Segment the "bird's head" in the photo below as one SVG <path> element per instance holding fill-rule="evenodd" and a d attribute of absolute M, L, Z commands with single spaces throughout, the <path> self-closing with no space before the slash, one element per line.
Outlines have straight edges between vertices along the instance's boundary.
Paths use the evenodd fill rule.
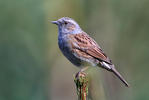
<path fill-rule="evenodd" d="M 61 33 L 72 34 L 77 34 L 82 32 L 81 28 L 80 27 L 77 23 L 77 22 L 72 19 L 68 17 L 63 17 L 61 18 L 56 21 L 52 21 L 52 23 L 58 25 L 59 31 L 59 33 L 63 32 Z"/>

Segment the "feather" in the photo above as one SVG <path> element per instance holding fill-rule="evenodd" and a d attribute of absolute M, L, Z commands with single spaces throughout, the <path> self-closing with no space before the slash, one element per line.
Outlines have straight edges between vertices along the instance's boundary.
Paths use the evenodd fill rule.
<path fill-rule="evenodd" d="M 77 49 L 85 53 L 83 54 L 85 55 L 81 55 L 84 56 L 89 55 L 94 58 L 100 60 L 98 61 L 103 61 L 109 64 L 112 64 L 110 59 L 106 56 L 102 50 L 95 41 L 91 38 L 84 32 L 84 33 L 75 34 L 71 34 L 68 36 L 70 39 L 69 43 L 71 44 L 72 50 L 75 49 Z"/>

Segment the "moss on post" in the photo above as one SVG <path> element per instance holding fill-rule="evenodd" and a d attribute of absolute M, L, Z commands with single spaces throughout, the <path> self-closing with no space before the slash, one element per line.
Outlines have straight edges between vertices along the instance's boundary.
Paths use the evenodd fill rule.
<path fill-rule="evenodd" d="M 78 96 L 78 100 L 89 100 L 88 92 L 89 84 L 89 79 L 87 73 L 86 73 L 82 71 L 81 71 L 77 73 L 74 80 L 76 84 L 77 92 Z"/>
<path fill-rule="evenodd" d="M 101 83 L 103 83 L 100 80 L 99 70 L 98 72 L 96 68 L 92 68 L 88 67 L 90 68 L 85 68 L 78 72 L 75 76 L 74 81 L 76 85 L 76 88 L 78 96 L 78 100 L 105 100 L 105 96 L 103 87 Z"/>

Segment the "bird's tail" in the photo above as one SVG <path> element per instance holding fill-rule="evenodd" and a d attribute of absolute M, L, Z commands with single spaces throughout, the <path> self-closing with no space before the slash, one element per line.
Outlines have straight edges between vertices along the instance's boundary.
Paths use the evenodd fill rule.
<path fill-rule="evenodd" d="M 116 69 L 114 67 L 110 70 L 122 81 L 125 85 L 125 86 L 129 87 L 129 84 L 127 82 Z M 113 65 L 112 64 L 112 66 L 113 66 Z"/>
<path fill-rule="evenodd" d="M 112 72 L 124 83 L 126 87 L 129 87 L 129 85 L 126 80 L 122 77 L 120 73 L 116 70 L 114 65 L 112 65 L 114 64 L 110 65 L 106 63 L 101 64 L 105 66 L 101 66 L 104 68 Z"/>

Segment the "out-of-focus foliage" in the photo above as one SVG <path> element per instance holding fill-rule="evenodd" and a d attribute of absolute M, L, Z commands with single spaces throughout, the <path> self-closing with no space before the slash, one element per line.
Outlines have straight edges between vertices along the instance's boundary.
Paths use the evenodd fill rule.
<path fill-rule="evenodd" d="M 47 93 L 45 93 L 45 75 L 47 67 L 45 57 L 45 35 L 46 33 L 45 28 L 45 24 L 44 20 L 45 16 L 45 11 L 42 9 L 44 8 L 43 1 L 38 0 L 12 0 L 14 1 L 6 0 L 1 0 L 0 3 L 0 13 L 1 11 L 0 20 L 0 100 L 43 100 L 47 98 Z"/>
<path fill-rule="evenodd" d="M 96 73 L 100 70 L 100 77 L 98 82 L 104 91 L 105 97 L 106 100 L 148 100 L 149 81 L 148 77 L 149 63 L 147 60 L 149 59 L 149 22 L 149 0 L 42 0 L 1 0 L 0 3 L 0 74 L 0 100 L 70 100 L 76 100 L 77 98 L 73 76 L 79 69 L 73 66 L 62 54 L 58 48 L 57 41 L 57 27 L 49 22 L 48 21 L 56 20 L 61 17 L 66 16 L 74 18 L 87 33 L 97 41 L 105 52 L 112 60 L 119 72 L 124 76 L 131 86 L 130 88 L 125 88 L 117 78 L 110 73 L 99 68 L 96 69 Z M 97 85 L 96 89 L 100 89 Z"/>

